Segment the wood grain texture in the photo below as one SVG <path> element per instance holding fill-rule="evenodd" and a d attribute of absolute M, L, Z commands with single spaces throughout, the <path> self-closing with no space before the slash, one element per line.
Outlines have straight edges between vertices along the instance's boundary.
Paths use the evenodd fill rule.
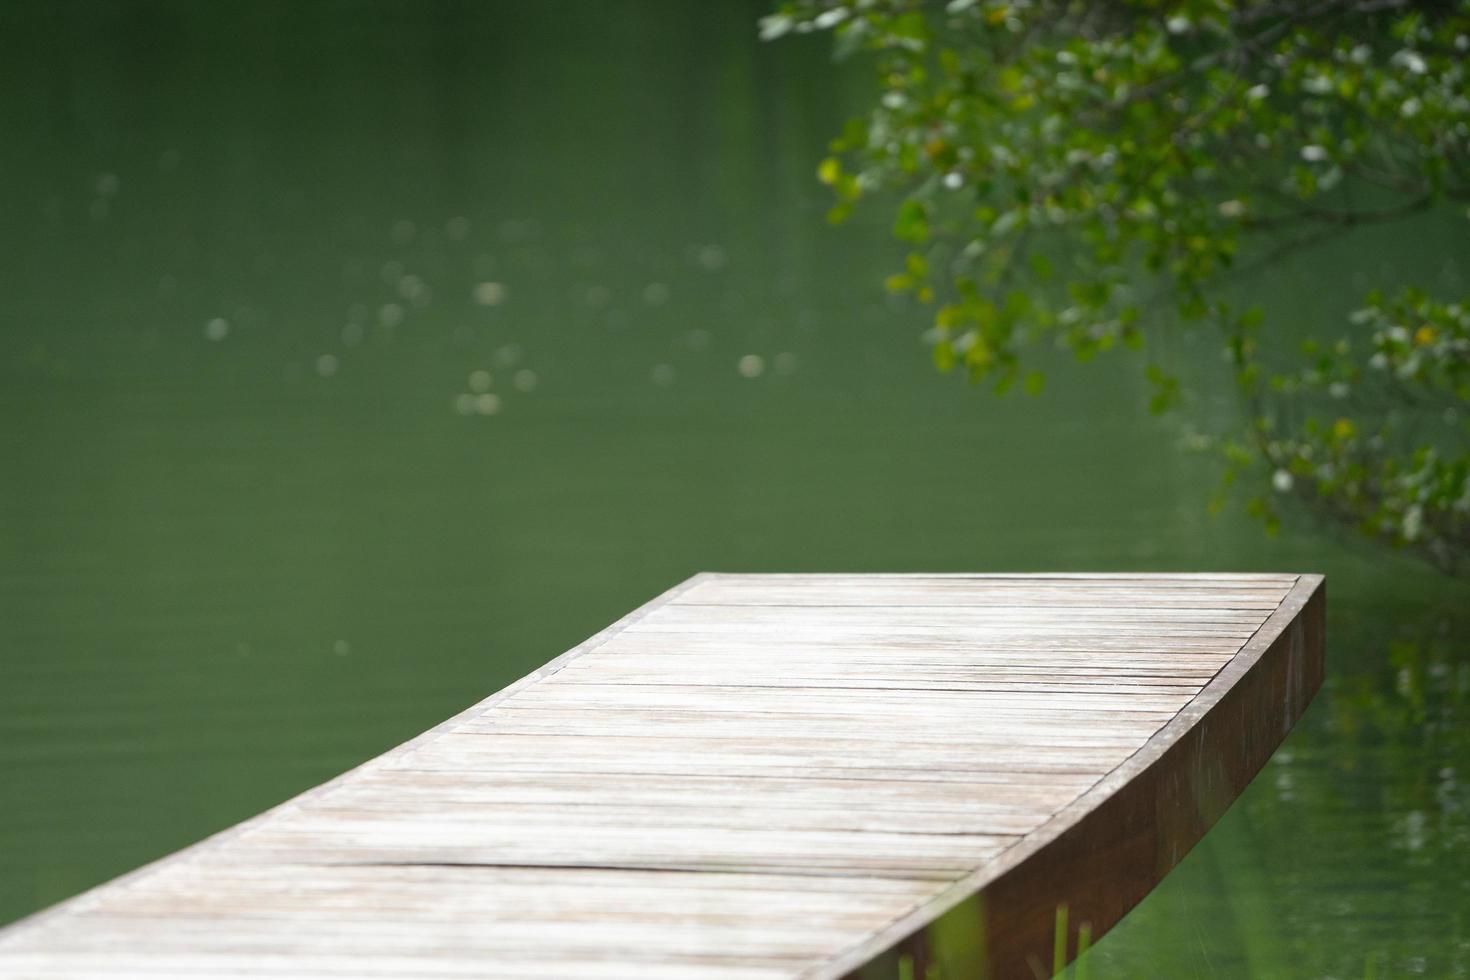
<path fill-rule="evenodd" d="M 832 978 L 881 969 L 902 953 L 948 977 L 1032 977 L 1050 968 L 1056 907 L 1099 936 L 1145 895 L 1230 805 L 1303 711 L 1322 679 L 1324 593 L 1320 576 L 1195 574 L 1181 575 L 699 575 L 544 667 L 412 741 L 237 827 L 0 931 L 0 977 L 307 977 Z"/>

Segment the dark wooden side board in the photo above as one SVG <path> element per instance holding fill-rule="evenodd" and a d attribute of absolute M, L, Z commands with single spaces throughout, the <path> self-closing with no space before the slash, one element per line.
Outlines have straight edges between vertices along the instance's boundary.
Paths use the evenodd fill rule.
<path fill-rule="evenodd" d="M 935 974 L 943 980 L 1032 980 L 1054 976 L 1058 924 L 1062 923 L 1066 964 L 1076 958 L 1079 929 L 1094 942 L 1140 902 L 1206 834 L 1268 761 L 1317 693 L 1324 677 L 1326 592 L 1321 575 L 1303 575 L 1282 603 L 1241 650 L 1185 709 L 1116 770 L 1018 845 L 844 957 L 839 967 L 851 968 L 847 977 L 892 976 L 894 960 L 906 956 L 915 979 Z"/>

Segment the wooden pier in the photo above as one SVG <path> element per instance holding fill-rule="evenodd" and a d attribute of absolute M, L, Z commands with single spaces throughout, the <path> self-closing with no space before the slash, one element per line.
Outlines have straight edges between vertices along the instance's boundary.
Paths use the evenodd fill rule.
<path fill-rule="evenodd" d="M 881 974 L 903 956 L 913 977 L 1050 977 L 1061 923 L 1063 960 L 1074 956 L 1080 926 L 1098 938 L 1171 869 L 1241 792 L 1303 711 L 1322 680 L 1324 596 L 1321 577 L 1305 575 L 698 575 L 511 686 L 391 752 L 219 835 L 0 931 L 0 976 L 11 978 L 337 977 L 342 978 L 833 978 Z"/>

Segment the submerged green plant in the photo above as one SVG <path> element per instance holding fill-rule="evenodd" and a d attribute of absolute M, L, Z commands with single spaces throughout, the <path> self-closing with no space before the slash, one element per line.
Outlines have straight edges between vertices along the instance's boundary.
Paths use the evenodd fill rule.
<path fill-rule="evenodd" d="M 817 174 L 834 191 L 833 221 L 876 194 L 897 195 L 893 232 L 909 252 L 886 286 L 934 310 L 928 336 L 936 366 L 1004 390 L 1042 391 L 1044 380 L 1031 351 L 1040 344 L 1061 346 L 1085 361 L 1114 349 L 1142 349 L 1166 325 L 1209 322 L 1219 329 L 1248 413 L 1248 423 L 1225 445 L 1229 483 L 1252 480 L 1248 508 L 1274 530 L 1284 500 L 1303 500 L 1318 512 L 1462 575 L 1470 572 L 1470 456 L 1468 303 L 1448 302 L 1417 292 L 1367 297 L 1342 341 L 1313 347 L 1288 364 L 1263 329 L 1268 310 L 1231 308 L 1222 289 L 1233 278 L 1360 227 L 1470 203 L 1470 3 L 1394 0 L 1087 2 L 1080 0 L 788 0 L 761 23 L 763 37 L 831 30 L 841 57 L 865 51 L 875 59 L 880 93 L 869 114 L 850 123 Z M 1179 379 L 1154 357 L 1143 362 L 1155 413 L 1175 408 L 1187 394 Z"/>
<path fill-rule="evenodd" d="M 1057 906 L 1055 913 L 1052 966 L 1053 975 L 1061 974 L 1065 970 L 1067 963 L 1068 917 L 1068 906 L 1064 903 Z"/>
<path fill-rule="evenodd" d="M 1091 923 L 1082 921 L 1078 928 L 1077 954 L 1074 964 L 1074 980 L 1086 980 L 1087 972 L 1087 962 L 1086 955 L 1091 946 Z"/>

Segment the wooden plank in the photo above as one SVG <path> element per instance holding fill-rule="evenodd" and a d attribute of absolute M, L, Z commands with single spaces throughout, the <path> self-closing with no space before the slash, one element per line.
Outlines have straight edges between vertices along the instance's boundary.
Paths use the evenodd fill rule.
<path fill-rule="evenodd" d="M 1089 579 L 1010 579 L 989 577 L 807 576 L 756 575 L 752 576 L 725 576 L 704 582 L 675 601 L 676 605 L 714 604 L 792 606 L 865 604 L 912 607 L 939 606 L 959 608 L 1015 605 L 1093 608 L 1110 607 L 1120 600 L 1163 609 L 1191 606 L 1207 609 L 1256 608 L 1280 601 L 1298 580 L 1293 577 L 1271 580 L 1221 580 L 1093 578 Z"/>
<path fill-rule="evenodd" d="M 944 976 L 1029 977 L 1050 958 L 1053 909 L 1062 901 L 1099 936 L 1184 854 L 1262 764 L 1321 682 L 1323 596 L 1320 578 L 1276 575 L 699 575 L 533 674 L 403 746 L 223 834 L 0 931 L 0 975 L 23 977 L 838 977 L 901 948 L 916 955 L 918 976 L 956 934 L 974 939 Z"/>
<path fill-rule="evenodd" d="M 816 634 L 751 637 L 733 633 L 718 637 L 707 634 L 646 632 L 614 639 L 603 653 L 680 651 L 690 656 L 706 655 L 729 659 L 765 652 L 825 651 L 828 658 L 865 653 L 890 656 L 898 663 L 909 657 L 944 657 L 950 662 L 981 661 L 988 656 L 1032 657 L 1049 653 L 1081 655 L 1099 661 L 1099 653 L 1182 657 L 1198 654 L 1231 658 L 1242 645 L 1232 639 L 1130 635 L 1082 636 L 1071 634 L 1060 636 L 1019 635 L 1008 637 L 971 637 L 958 632 L 882 636 L 871 631 L 849 636 L 836 626 L 829 635 Z"/>

